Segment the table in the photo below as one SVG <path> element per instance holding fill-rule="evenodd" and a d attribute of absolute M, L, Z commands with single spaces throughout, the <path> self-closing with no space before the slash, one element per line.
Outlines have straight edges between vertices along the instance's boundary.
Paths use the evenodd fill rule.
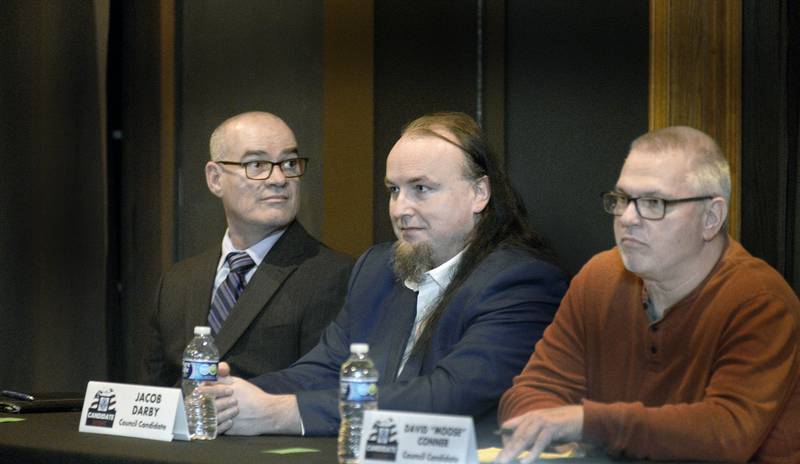
<path fill-rule="evenodd" d="M 80 413 L 76 412 L 58 413 L 0 414 L 0 418 L 15 417 L 26 419 L 20 422 L 0 423 L 0 464 L 47 463 L 161 463 L 192 464 L 237 462 L 245 463 L 336 464 L 336 439 L 332 437 L 264 436 L 250 437 L 220 436 L 216 440 L 189 442 L 179 441 L 167 442 L 78 432 Z M 549 462 L 560 464 L 603 464 L 618 462 L 602 456 L 577 459 L 561 459 Z M 269 453 L 265 451 L 299 447 L 316 449 L 320 452 L 283 455 Z M 488 441 L 495 439 L 479 429 L 478 443 L 481 447 L 493 445 Z M 623 461 L 631 464 L 637 461 Z"/>
<path fill-rule="evenodd" d="M 247 463 L 312 463 L 337 463 L 336 450 L 336 439 L 332 437 L 261 436 L 253 437 L 222 436 L 211 442 L 185 442 L 181 441 L 165 442 L 78 432 L 80 413 L 70 413 L 36 413 L 20 415 L 0 414 L 0 417 L 21 417 L 25 421 L 10 423 L 0 423 L 0 463 L 18 464 L 25 463 L 170 463 L 191 464 L 236 462 Z M 289 455 L 270 454 L 263 451 L 296 447 L 313 448 L 320 452 Z"/>

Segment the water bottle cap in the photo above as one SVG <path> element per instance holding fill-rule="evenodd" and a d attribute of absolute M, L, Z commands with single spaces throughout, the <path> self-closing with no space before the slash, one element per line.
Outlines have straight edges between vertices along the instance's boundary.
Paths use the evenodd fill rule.
<path fill-rule="evenodd" d="M 210 335 L 211 331 L 210 327 L 206 326 L 196 326 L 194 329 L 194 334 L 197 335 Z"/>
<path fill-rule="evenodd" d="M 369 345 L 366 343 L 353 343 L 350 345 L 350 349 L 351 353 L 356 354 L 364 354 L 368 353 L 369 349 Z"/>

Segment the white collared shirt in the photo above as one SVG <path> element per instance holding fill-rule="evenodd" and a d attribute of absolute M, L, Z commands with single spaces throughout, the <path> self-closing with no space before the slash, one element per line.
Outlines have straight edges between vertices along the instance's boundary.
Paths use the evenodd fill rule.
<path fill-rule="evenodd" d="M 428 317 L 452 279 L 464 250 L 463 250 L 449 260 L 439 266 L 424 273 L 419 283 L 408 280 L 404 280 L 404 285 L 411 290 L 418 293 L 414 326 L 408 340 L 398 371 L 399 376 L 409 358 L 415 343 L 425 326 Z"/>
<path fill-rule="evenodd" d="M 269 235 L 260 241 L 245 250 L 240 250 L 234 247 L 229 235 L 228 229 L 223 238 L 221 246 L 222 254 L 217 267 L 217 271 L 211 295 L 212 300 L 218 288 L 225 280 L 230 272 L 230 268 L 226 259 L 229 253 L 243 251 L 248 254 L 255 264 L 245 275 L 245 285 L 249 282 L 259 266 L 274 245 L 287 229 L 284 228 Z"/>

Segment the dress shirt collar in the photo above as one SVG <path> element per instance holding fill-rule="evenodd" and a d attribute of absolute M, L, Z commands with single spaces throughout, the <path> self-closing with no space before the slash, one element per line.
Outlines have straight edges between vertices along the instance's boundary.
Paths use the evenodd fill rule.
<path fill-rule="evenodd" d="M 223 238 L 221 248 L 222 252 L 220 260 L 217 267 L 218 271 L 226 264 L 226 258 L 231 252 L 244 251 L 249 255 L 255 264 L 254 268 L 259 266 L 274 245 L 285 232 L 287 228 L 284 228 L 274 232 L 255 244 L 245 250 L 240 250 L 234 247 L 229 235 L 228 229 Z"/>
<path fill-rule="evenodd" d="M 447 287 L 456 271 L 461 258 L 464 252 L 465 248 L 449 260 L 439 266 L 424 273 L 420 283 L 414 282 L 408 279 L 404 280 L 404 285 L 411 290 L 415 292 L 419 291 L 420 285 L 425 283 L 429 280 L 433 281 L 442 289 Z"/>

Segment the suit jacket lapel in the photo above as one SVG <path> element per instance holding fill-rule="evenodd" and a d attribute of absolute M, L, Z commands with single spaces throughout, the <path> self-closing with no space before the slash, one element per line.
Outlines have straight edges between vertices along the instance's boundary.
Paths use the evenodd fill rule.
<path fill-rule="evenodd" d="M 262 310 L 266 304 L 278 290 L 283 282 L 294 270 L 296 266 L 281 267 L 262 262 L 250 281 L 218 333 L 215 341 L 222 357 L 228 352 Z"/>
<path fill-rule="evenodd" d="M 185 311 L 185 331 L 191 340 L 193 332 L 195 326 L 208 326 L 208 316 L 211 300 L 211 295 L 217 268 L 220 258 L 220 249 L 215 249 L 207 252 L 202 256 L 200 265 L 193 269 L 192 272 L 197 274 L 186 280 L 189 282 L 197 282 L 203 284 L 194 288 L 187 288 L 186 292 Z"/>
<path fill-rule="evenodd" d="M 387 336 L 391 337 L 386 356 L 387 361 L 385 369 L 385 373 L 381 373 L 385 379 L 395 379 L 409 337 L 416 317 L 416 309 L 417 293 L 410 290 L 401 283 L 397 283 L 391 299 L 391 306 L 387 312 L 387 323 L 380 332 L 380 336 Z"/>
<path fill-rule="evenodd" d="M 284 234 L 273 247 L 259 266 L 223 325 L 215 340 L 222 358 L 229 351 L 273 297 L 283 283 L 297 267 L 307 247 L 315 243 L 299 223 L 295 221 L 289 226 Z"/>
<path fill-rule="evenodd" d="M 422 361 L 421 357 L 417 355 L 412 355 L 407 361 L 402 371 L 398 377 L 398 381 L 410 380 L 416 377 L 420 374 L 422 366 Z M 413 353 L 413 347 L 412 350 Z"/>

